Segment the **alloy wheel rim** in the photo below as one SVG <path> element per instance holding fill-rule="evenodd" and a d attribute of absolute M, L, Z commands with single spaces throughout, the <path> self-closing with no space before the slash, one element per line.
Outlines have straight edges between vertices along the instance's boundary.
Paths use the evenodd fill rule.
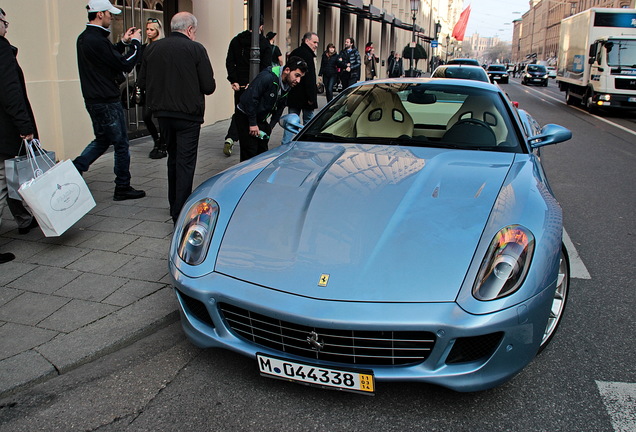
<path fill-rule="evenodd" d="M 541 343 L 542 346 L 550 339 L 560 321 L 563 314 L 569 287 L 569 279 L 567 263 L 562 252 L 559 263 L 559 269 L 556 289 L 554 295 L 549 317 Z"/>

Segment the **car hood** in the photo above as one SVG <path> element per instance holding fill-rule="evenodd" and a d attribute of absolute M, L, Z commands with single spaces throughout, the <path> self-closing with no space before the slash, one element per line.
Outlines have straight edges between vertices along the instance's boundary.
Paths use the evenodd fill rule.
<path fill-rule="evenodd" d="M 514 158 L 514 154 L 504 153 L 381 146 L 296 143 L 290 150 L 268 164 L 247 189 L 232 214 L 216 257 L 215 271 L 265 287 L 308 297 L 344 301 L 401 302 L 435 302 L 454 301 L 470 264 L 484 227 Z"/>

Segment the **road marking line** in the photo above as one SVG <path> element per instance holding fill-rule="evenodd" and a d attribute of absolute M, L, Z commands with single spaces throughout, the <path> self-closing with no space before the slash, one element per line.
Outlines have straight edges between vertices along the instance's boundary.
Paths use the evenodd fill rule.
<path fill-rule="evenodd" d="M 636 132 L 619 124 L 613 122 L 602 117 L 592 114 L 581 108 L 571 106 L 571 107 L 591 116 L 599 120 L 617 128 L 623 131 L 631 134 L 636 136 Z M 562 104 L 567 105 L 565 101 L 556 98 L 550 95 L 541 92 L 535 89 L 524 88 L 523 90 L 527 93 L 533 92 L 541 96 L 538 98 L 547 102 L 544 97 L 552 100 L 558 103 Z"/>
<path fill-rule="evenodd" d="M 568 252 L 569 259 L 570 265 L 570 277 L 580 279 L 592 279 L 579 254 L 570 238 L 565 229 L 563 229 L 563 241 Z"/>
<path fill-rule="evenodd" d="M 632 432 L 636 430 L 636 383 L 607 382 L 601 381 L 595 381 L 607 412 L 610 417 L 614 431 L 617 432 Z"/>

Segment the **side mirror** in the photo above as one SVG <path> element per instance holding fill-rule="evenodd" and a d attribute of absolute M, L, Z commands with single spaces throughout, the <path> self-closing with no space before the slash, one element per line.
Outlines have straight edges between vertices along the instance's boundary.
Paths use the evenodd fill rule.
<path fill-rule="evenodd" d="M 548 145 L 554 144 L 566 141 L 572 138 L 572 132 L 567 128 L 554 124 L 547 124 L 542 129 L 540 134 L 529 138 L 530 145 L 534 149 Z"/>
<path fill-rule="evenodd" d="M 296 113 L 292 114 L 288 114 L 281 117 L 279 121 L 279 125 L 285 130 L 290 132 L 296 134 L 301 130 L 303 126 L 301 123 L 300 117 Z"/>

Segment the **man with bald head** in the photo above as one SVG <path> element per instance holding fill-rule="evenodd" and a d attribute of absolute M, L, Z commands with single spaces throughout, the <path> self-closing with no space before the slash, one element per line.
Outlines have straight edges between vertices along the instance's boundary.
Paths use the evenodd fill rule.
<path fill-rule="evenodd" d="M 168 156 L 168 197 L 172 219 L 176 221 L 183 206 L 192 190 L 201 124 L 203 123 L 205 106 L 205 96 L 214 93 L 216 86 L 213 71 L 207 52 L 203 45 L 196 42 L 197 18 L 189 12 L 179 12 L 171 20 L 171 35 L 148 45 L 144 53 L 138 83 L 141 88 L 146 90 L 146 105 L 158 119 L 162 137 L 166 140 Z"/>

